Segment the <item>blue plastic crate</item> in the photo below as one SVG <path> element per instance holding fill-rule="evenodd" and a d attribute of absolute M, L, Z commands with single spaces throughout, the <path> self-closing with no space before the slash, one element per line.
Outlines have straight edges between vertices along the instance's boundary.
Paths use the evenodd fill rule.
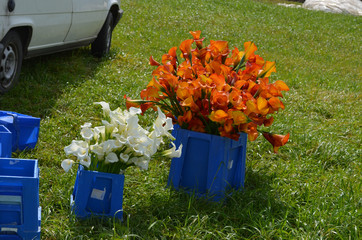
<path fill-rule="evenodd" d="M 81 165 L 78 170 L 73 192 L 71 196 L 71 208 L 74 214 L 79 218 L 88 218 L 92 216 L 97 217 L 115 217 L 122 220 L 123 216 L 123 211 L 122 207 L 123 201 L 124 175 L 115 174 L 93 171 L 84 170 L 84 169 Z"/>
<path fill-rule="evenodd" d="M 235 190 L 244 186 L 245 172 L 245 167 L 247 140 L 247 134 L 242 132 L 238 141 L 223 137 L 191 131 L 176 127 L 172 134 L 176 137 L 175 144 L 178 147 L 183 144 L 182 154 L 180 158 L 176 158 L 172 159 L 168 181 L 168 186 L 172 186 L 177 190 L 181 189 L 198 197 L 206 198 L 213 201 L 220 201 L 226 197 L 229 190 Z"/>
<path fill-rule="evenodd" d="M 0 157 L 9 158 L 11 157 L 12 149 L 12 134 L 4 125 L 0 125 Z"/>
<path fill-rule="evenodd" d="M 36 160 L 5 158 L 0 158 L 0 239 L 40 239 L 41 209 L 39 205 L 39 176 L 38 161 Z"/>
<path fill-rule="evenodd" d="M 0 111 L 0 124 L 5 126 L 12 134 L 12 151 L 16 151 L 17 149 L 22 150 L 29 148 L 34 148 L 38 140 L 39 131 L 40 125 L 40 118 L 37 118 L 30 116 L 14 112 L 6 111 Z"/>

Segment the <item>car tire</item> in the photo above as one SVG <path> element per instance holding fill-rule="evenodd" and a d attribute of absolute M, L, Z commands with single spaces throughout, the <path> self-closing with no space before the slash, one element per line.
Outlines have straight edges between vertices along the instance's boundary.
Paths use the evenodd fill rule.
<path fill-rule="evenodd" d="M 0 56 L 0 93 L 4 93 L 8 91 L 15 86 L 18 81 L 22 65 L 23 57 L 23 45 L 19 34 L 15 31 L 11 31 L 3 38 L 2 43 L 4 47 L 3 51 Z"/>
<path fill-rule="evenodd" d="M 113 26 L 113 16 L 111 12 L 109 12 L 107 18 L 98 35 L 94 42 L 92 43 L 91 47 L 91 51 L 92 55 L 99 58 L 104 56 L 108 54 L 110 49 L 112 36 Z"/>

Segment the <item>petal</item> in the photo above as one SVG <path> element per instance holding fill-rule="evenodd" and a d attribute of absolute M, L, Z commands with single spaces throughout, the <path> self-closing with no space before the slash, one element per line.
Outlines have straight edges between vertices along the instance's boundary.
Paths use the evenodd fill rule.
<path fill-rule="evenodd" d="M 91 164 L 91 158 L 88 156 L 86 156 L 82 159 L 80 159 L 80 164 L 81 164 L 87 168 L 89 168 L 89 167 Z"/>
<path fill-rule="evenodd" d="M 66 159 L 62 161 L 61 166 L 64 170 L 66 172 L 68 172 L 72 166 L 74 162 L 74 161 L 70 159 Z"/>
<path fill-rule="evenodd" d="M 94 104 L 98 104 L 102 106 L 102 108 L 104 116 L 107 116 L 111 110 L 110 111 L 110 107 L 108 103 L 101 101 L 103 102 L 94 102 Z"/>
<path fill-rule="evenodd" d="M 120 158 L 123 162 L 127 162 L 129 159 L 129 155 L 124 153 L 122 153 L 120 154 Z"/>
<path fill-rule="evenodd" d="M 133 115 L 141 114 L 142 113 L 141 109 L 133 107 L 131 107 L 129 108 L 129 112 L 132 116 Z"/>
<path fill-rule="evenodd" d="M 118 157 L 117 156 L 114 152 L 111 152 L 106 156 L 105 161 L 107 163 L 114 163 L 119 161 Z"/>
<path fill-rule="evenodd" d="M 278 90 L 283 91 L 289 91 L 289 87 L 281 80 L 277 80 L 274 84 L 274 85 Z"/>
<path fill-rule="evenodd" d="M 159 63 L 155 60 L 154 59 L 152 56 L 150 56 L 149 63 L 151 66 L 158 66 L 161 64 Z"/>

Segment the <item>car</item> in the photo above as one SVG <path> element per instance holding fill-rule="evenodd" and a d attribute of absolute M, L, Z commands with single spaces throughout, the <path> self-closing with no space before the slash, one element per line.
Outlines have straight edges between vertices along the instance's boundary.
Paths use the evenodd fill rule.
<path fill-rule="evenodd" d="M 1 0 L 0 5 L 0 93 L 4 93 L 10 90 L 18 81 L 22 65 L 23 59 L 91 45 L 91 53 L 96 57 L 102 57 L 108 54 L 110 49 L 113 30 L 121 18 L 123 14 L 120 4 L 120 0 Z"/>

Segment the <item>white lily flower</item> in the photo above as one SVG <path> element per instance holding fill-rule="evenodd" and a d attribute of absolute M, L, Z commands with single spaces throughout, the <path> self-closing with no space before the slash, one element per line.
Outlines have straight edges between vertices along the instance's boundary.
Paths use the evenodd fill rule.
<path fill-rule="evenodd" d="M 84 158 L 80 159 L 80 164 L 81 164 L 86 167 L 87 167 L 88 169 L 91 164 L 91 160 L 90 156 L 86 155 L 88 156 L 84 156 Z"/>
<path fill-rule="evenodd" d="M 133 145 L 132 149 L 137 156 L 140 156 L 145 155 L 145 150 L 144 146 L 143 146 L 140 144 L 137 144 Z"/>
<path fill-rule="evenodd" d="M 116 133 L 115 132 L 112 136 L 117 139 L 118 142 L 123 145 L 126 144 L 127 140 L 128 139 L 123 136 L 123 135 Z"/>
<path fill-rule="evenodd" d="M 136 138 L 135 137 L 131 135 L 132 136 L 128 136 L 127 139 L 126 144 L 131 147 L 135 146 L 137 143 Z"/>
<path fill-rule="evenodd" d="M 114 142 L 117 141 L 112 139 L 101 143 L 101 144 L 103 147 L 103 151 L 107 154 L 113 151 L 114 148 L 115 150 L 115 146 Z"/>
<path fill-rule="evenodd" d="M 116 127 L 116 125 L 114 124 L 112 124 L 105 120 L 102 120 L 102 124 L 103 124 L 105 128 L 105 132 L 106 136 L 111 136 Z"/>
<path fill-rule="evenodd" d="M 182 149 L 183 145 L 181 144 L 178 149 L 177 151 L 176 148 L 176 147 L 174 143 L 172 142 L 170 143 L 174 146 L 173 147 L 169 149 L 162 152 L 161 154 L 166 157 L 173 158 L 180 158 L 182 153 Z"/>
<path fill-rule="evenodd" d="M 102 106 L 103 114 L 106 118 L 109 114 L 111 110 L 110 111 L 110 107 L 108 103 L 101 101 L 103 102 L 96 102 L 93 104 L 98 104 Z"/>
<path fill-rule="evenodd" d="M 120 159 L 124 162 L 126 163 L 129 159 L 129 155 L 124 153 L 121 153 L 120 155 Z"/>
<path fill-rule="evenodd" d="M 142 170 L 146 170 L 148 169 L 149 159 L 150 158 L 142 157 L 132 157 L 130 160 L 130 162 L 132 162 Z"/>
<path fill-rule="evenodd" d="M 117 156 L 114 152 L 111 152 L 106 156 L 105 161 L 107 163 L 114 163 L 119 161 L 118 157 Z"/>
<path fill-rule="evenodd" d="M 84 128 L 82 127 L 81 131 L 80 135 L 81 133 L 82 138 L 89 142 L 90 141 L 93 139 L 94 135 L 93 131 L 92 129 L 88 127 L 84 127 Z"/>
<path fill-rule="evenodd" d="M 137 115 L 133 115 L 132 117 L 132 115 L 126 119 L 127 124 L 127 128 L 130 129 L 138 129 L 139 126 L 138 122 L 139 120 Z"/>
<path fill-rule="evenodd" d="M 91 152 L 95 153 L 97 156 L 98 160 L 102 160 L 105 154 L 104 150 L 102 145 L 98 144 L 94 144 L 96 145 L 91 145 L 90 148 Z"/>
<path fill-rule="evenodd" d="M 131 107 L 129 108 L 129 112 L 131 115 L 135 115 L 143 113 L 141 112 L 143 111 L 139 108 Z"/>
<path fill-rule="evenodd" d="M 99 127 L 95 127 L 94 130 L 94 139 L 97 141 L 101 140 L 104 141 L 105 139 L 105 126 L 97 126 Z"/>
<path fill-rule="evenodd" d="M 64 170 L 66 172 L 68 172 L 71 168 L 74 163 L 74 161 L 70 159 L 66 159 L 62 161 L 61 166 Z"/>
<path fill-rule="evenodd" d="M 115 110 L 110 112 L 109 116 L 112 124 L 118 124 L 125 125 L 126 121 L 125 115 L 124 115 L 123 111 L 119 108 L 118 108 Z"/>
<path fill-rule="evenodd" d="M 73 155 L 78 157 L 79 155 L 83 155 L 87 151 L 88 145 L 89 144 L 85 141 L 79 140 L 73 140 L 71 144 L 65 147 L 64 150 L 67 156 L 69 155 Z"/>
<path fill-rule="evenodd" d="M 166 116 L 160 109 L 161 108 L 157 107 L 158 111 L 158 116 L 155 121 L 153 125 L 153 127 L 157 137 L 164 136 L 165 136 L 172 139 L 173 138 L 170 132 L 168 131 L 173 130 L 173 126 L 172 119 L 167 117 Z"/>

